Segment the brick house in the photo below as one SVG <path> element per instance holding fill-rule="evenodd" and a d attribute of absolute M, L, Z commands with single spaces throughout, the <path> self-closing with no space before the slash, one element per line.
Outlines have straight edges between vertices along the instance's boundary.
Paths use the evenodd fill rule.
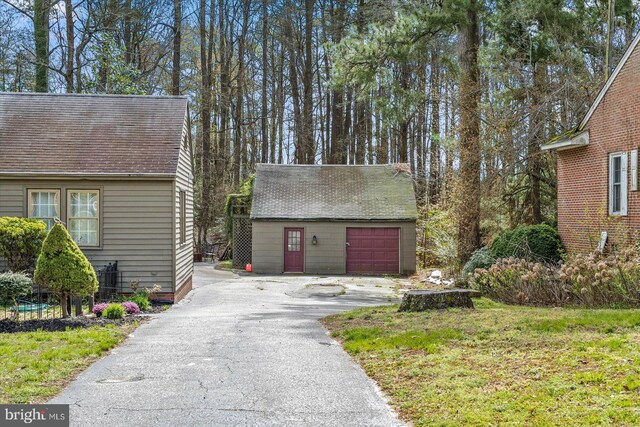
<path fill-rule="evenodd" d="M 633 41 L 593 103 L 582 121 L 574 130 L 542 146 L 542 150 L 553 150 L 557 152 L 557 178 L 558 230 L 567 249 L 571 252 L 586 252 L 596 248 L 602 232 L 607 232 L 609 244 L 627 243 L 636 238 L 637 231 L 640 227 L 640 193 L 638 189 L 638 152 L 640 144 L 640 62 L 639 34 Z"/>

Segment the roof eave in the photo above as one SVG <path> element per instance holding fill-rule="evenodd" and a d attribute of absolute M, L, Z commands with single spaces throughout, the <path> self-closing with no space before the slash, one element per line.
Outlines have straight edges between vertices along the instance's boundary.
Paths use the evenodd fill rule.
<path fill-rule="evenodd" d="M 76 173 L 72 172 L 59 173 L 55 172 L 12 172 L 0 171 L 0 177 L 9 178 L 47 178 L 70 179 L 154 179 L 175 179 L 177 174 L 169 174 L 151 173 L 147 174 L 141 173 L 134 174 L 120 173 L 84 173 L 80 172 Z"/>
<path fill-rule="evenodd" d="M 589 134 L 588 130 L 574 134 L 569 137 L 564 137 L 557 140 L 553 142 L 541 145 L 540 148 L 543 151 L 551 151 L 549 150 L 562 151 L 582 147 L 589 145 Z"/>
<path fill-rule="evenodd" d="M 417 217 L 384 218 L 341 218 L 319 217 L 297 218 L 291 217 L 249 217 L 253 221 L 294 221 L 298 222 L 311 221 L 317 222 L 321 221 L 328 222 L 413 222 L 417 220 Z"/>

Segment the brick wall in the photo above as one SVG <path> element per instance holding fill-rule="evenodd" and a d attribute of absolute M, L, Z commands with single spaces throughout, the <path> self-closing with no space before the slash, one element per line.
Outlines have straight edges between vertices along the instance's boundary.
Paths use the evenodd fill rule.
<path fill-rule="evenodd" d="M 557 159 L 558 187 L 558 229 L 565 245 L 569 251 L 584 252 L 594 249 L 601 231 L 608 231 L 612 243 L 622 243 L 632 238 L 640 227 L 640 195 L 638 191 L 631 191 L 631 182 L 630 153 L 628 157 L 628 215 L 623 217 L 608 217 L 608 175 L 609 153 L 618 152 L 628 152 L 640 148 L 640 46 L 630 56 L 584 128 L 589 130 L 590 142 L 588 146 L 558 152 Z"/>

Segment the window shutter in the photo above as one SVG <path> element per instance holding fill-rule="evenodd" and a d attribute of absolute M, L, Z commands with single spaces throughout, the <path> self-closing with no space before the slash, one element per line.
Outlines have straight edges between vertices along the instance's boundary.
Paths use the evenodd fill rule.
<path fill-rule="evenodd" d="M 628 153 L 622 153 L 621 156 L 621 206 L 620 215 L 627 215 L 628 183 L 629 180 L 627 171 L 628 167 Z"/>
<path fill-rule="evenodd" d="M 638 189 L 638 175 L 637 171 L 638 163 L 638 150 L 636 149 L 631 151 L 631 160 L 630 158 L 631 164 L 630 166 L 631 170 L 631 191 L 637 191 Z"/>

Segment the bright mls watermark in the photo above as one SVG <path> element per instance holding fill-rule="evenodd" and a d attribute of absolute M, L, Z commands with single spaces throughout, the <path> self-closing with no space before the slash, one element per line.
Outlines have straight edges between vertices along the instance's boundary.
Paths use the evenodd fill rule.
<path fill-rule="evenodd" d="M 67 427 L 70 425 L 69 420 L 69 405 L 59 404 L 31 404 L 27 405 L 0 405 L 0 426 L 6 427 L 23 426 L 27 425 L 41 427 Z"/>

